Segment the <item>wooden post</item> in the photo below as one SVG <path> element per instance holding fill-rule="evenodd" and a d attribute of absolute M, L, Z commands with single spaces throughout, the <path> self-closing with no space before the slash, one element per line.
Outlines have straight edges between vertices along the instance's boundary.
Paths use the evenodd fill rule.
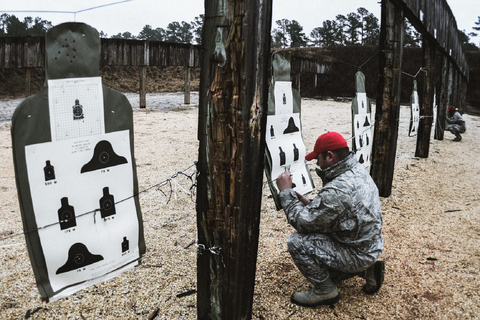
<path fill-rule="evenodd" d="M 380 196 L 386 197 L 391 194 L 391 190 L 393 178 L 398 134 L 398 122 L 400 110 L 400 97 L 402 66 L 404 26 L 404 17 L 403 10 L 396 6 L 389 0 L 382 0 L 381 17 L 380 50 L 382 53 L 379 57 L 379 78 L 377 90 L 376 110 L 372 158 L 371 175 L 379 190 Z"/>
<path fill-rule="evenodd" d="M 423 100 L 420 104 L 420 116 L 419 125 L 417 133 L 417 142 L 415 154 L 415 157 L 428 158 L 433 117 L 434 80 L 435 58 L 435 46 L 424 38 L 423 43 L 424 70 L 423 93 Z"/>
<path fill-rule="evenodd" d="M 146 66 L 141 65 L 139 70 L 139 74 L 140 94 L 140 100 L 139 107 L 142 108 L 146 108 Z"/>
<path fill-rule="evenodd" d="M 435 134 L 435 139 L 440 140 L 444 140 L 444 134 L 446 118 L 446 113 L 448 102 L 448 82 L 449 68 L 448 57 L 444 56 L 442 58 L 442 71 L 441 80 L 440 97 L 438 105 L 437 114 L 437 120 Z"/>
<path fill-rule="evenodd" d="M 190 104 L 190 68 L 187 64 L 187 66 L 185 66 L 185 75 L 184 92 L 184 104 Z"/>
<path fill-rule="evenodd" d="M 466 97 L 467 99 L 467 82 L 465 77 L 463 76 L 461 76 L 460 83 L 460 109 L 462 112 L 466 112 L 467 110 Z"/>
<path fill-rule="evenodd" d="M 197 319 L 220 319 L 231 320 L 251 318 L 255 277 L 263 180 L 268 87 L 272 0 L 205 0 L 205 15 L 199 98 L 199 123 L 198 127 L 199 149 L 197 192 L 197 226 L 198 246 L 197 269 Z"/>

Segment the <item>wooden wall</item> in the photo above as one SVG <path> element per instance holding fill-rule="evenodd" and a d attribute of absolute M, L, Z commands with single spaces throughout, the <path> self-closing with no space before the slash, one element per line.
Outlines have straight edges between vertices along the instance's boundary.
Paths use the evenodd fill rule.
<path fill-rule="evenodd" d="M 155 41 L 129 40 L 120 39 L 101 39 L 101 53 L 100 66 L 175 66 L 198 67 L 200 58 L 200 47 L 195 45 L 171 43 Z M 0 40 L 0 68 L 20 68 L 45 67 L 45 39 L 42 37 L 2 37 Z"/>

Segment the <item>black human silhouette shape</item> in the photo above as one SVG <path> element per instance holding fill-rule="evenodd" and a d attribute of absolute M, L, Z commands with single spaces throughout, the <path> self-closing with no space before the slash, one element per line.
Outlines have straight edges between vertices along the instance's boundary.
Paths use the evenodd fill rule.
<path fill-rule="evenodd" d="M 299 130 L 299 129 L 295 124 L 294 118 L 292 117 L 290 117 L 287 128 L 285 129 L 283 133 L 286 134 L 296 132 L 300 131 Z"/>
<path fill-rule="evenodd" d="M 273 138 L 275 136 L 274 129 L 273 125 L 271 125 L 270 132 L 271 138 Z"/>
<path fill-rule="evenodd" d="M 368 119 L 368 116 L 366 116 L 365 119 L 365 121 L 363 125 L 365 127 L 370 126 L 370 123 Z"/>
<path fill-rule="evenodd" d="M 115 153 L 111 144 L 107 140 L 103 140 L 98 142 L 94 149 L 94 153 L 92 159 L 86 164 L 82 167 L 81 172 L 82 173 L 88 172 L 127 163 L 126 158 L 120 156 Z"/>
<path fill-rule="evenodd" d="M 73 119 L 76 120 L 80 120 L 84 118 L 83 110 L 83 106 L 79 104 L 79 99 L 77 99 L 75 100 L 75 104 L 72 108 L 73 112 Z"/>
<path fill-rule="evenodd" d="M 366 138 L 366 144 L 368 147 L 369 143 L 369 137 L 367 133 Z"/>
<path fill-rule="evenodd" d="M 116 214 L 114 198 L 113 195 L 109 194 L 109 188 L 104 186 L 103 191 L 103 196 L 99 201 L 100 205 L 101 217 L 104 218 Z"/>
<path fill-rule="evenodd" d="M 55 178 L 55 173 L 54 168 L 49 160 L 46 161 L 46 165 L 44 168 L 44 173 L 45 181 L 54 180 Z"/>
<path fill-rule="evenodd" d="M 298 161 L 299 157 L 299 149 L 295 146 L 297 145 L 293 144 L 294 150 L 293 148 L 294 157 L 294 161 Z"/>
<path fill-rule="evenodd" d="M 127 237 L 123 237 L 123 242 L 121 243 L 122 253 L 123 253 L 129 250 L 129 240 L 127 240 Z"/>
<path fill-rule="evenodd" d="M 359 137 L 359 142 L 360 148 L 363 147 L 363 138 L 361 134 Z"/>
<path fill-rule="evenodd" d="M 287 101 L 286 100 L 286 96 L 284 92 L 283 95 L 283 104 L 286 105 Z"/>
<path fill-rule="evenodd" d="M 359 160 L 359 161 L 362 165 L 364 163 L 363 154 L 361 154 Z"/>
<path fill-rule="evenodd" d="M 86 246 L 82 243 L 75 243 L 69 249 L 67 262 L 56 271 L 56 274 L 59 274 L 82 268 L 88 265 L 95 263 L 104 259 L 102 255 L 97 255 L 90 253 Z"/>
<path fill-rule="evenodd" d="M 67 229 L 76 226 L 76 222 L 75 211 L 73 206 L 69 205 L 67 197 L 63 197 L 62 199 L 61 197 L 61 206 L 59 210 L 58 208 L 58 217 L 61 230 Z"/>
<path fill-rule="evenodd" d="M 303 185 L 306 185 L 306 179 L 303 174 L 301 176 Z"/>
<path fill-rule="evenodd" d="M 281 149 L 283 148 L 279 147 L 280 153 L 279 151 L 280 162 L 280 166 L 285 165 L 286 161 L 286 157 L 285 152 Z"/>

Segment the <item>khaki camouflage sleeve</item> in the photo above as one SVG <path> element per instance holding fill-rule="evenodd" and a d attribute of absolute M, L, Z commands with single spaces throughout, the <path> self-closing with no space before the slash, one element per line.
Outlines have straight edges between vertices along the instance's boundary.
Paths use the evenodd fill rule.
<path fill-rule="evenodd" d="M 306 233 L 318 232 L 323 233 L 328 232 L 339 216 L 344 210 L 343 199 L 348 196 L 342 192 L 336 189 L 323 189 L 315 199 L 309 204 L 305 206 L 299 201 L 293 189 L 288 189 L 283 191 L 279 194 L 283 208 L 286 214 L 288 222 L 291 225 L 299 232 Z"/>

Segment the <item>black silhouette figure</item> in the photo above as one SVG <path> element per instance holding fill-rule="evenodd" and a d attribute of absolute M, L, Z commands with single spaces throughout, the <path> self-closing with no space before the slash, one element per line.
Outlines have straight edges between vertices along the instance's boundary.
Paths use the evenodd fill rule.
<path fill-rule="evenodd" d="M 280 161 L 280 166 L 285 165 L 286 161 L 286 157 L 285 152 L 281 149 L 283 148 L 279 147 L 280 153 L 279 151 Z"/>
<path fill-rule="evenodd" d="M 62 199 L 61 197 L 61 206 L 59 210 L 58 211 L 58 217 L 61 230 L 67 229 L 76 226 L 76 220 L 74 208 L 73 206 L 69 205 L 67 197 L 63 197 Z"/>
<path fill-rule="evenodd" d="M 366 135 L 366 144 L 368 147 L 369 143 L 369 137 L 370 136 Z"/>
<path fill-rule="evenodd" d="M 359 121 L 357 121 L 357 129 L 359 129 Z"/>
<path fill-rule="evenodd" d="M 273 125 L 272 124 L 270 130 L 271 138 L 273 138 L 275 136 L 274 129 Z"/>
<path fill-rule="evenodd" d="M 297 145 L 293 144 L 294 150 L 293 148 L 294 157 L 294 161 L 298 161 L 299 157 L 299 149 L 295 146 Z"/>
<path fill-rule="evenodd" d="M 301 176 L 303 185 L 306 185 L 306 179 L 303 174 Z"/>
<path fill-rule="evenodd" d="M 123 237 L 123 242 L 121 244 L 122 249 L 122 253 L 123 253 L 129 250 L 129 240 L 127 240 L 127 237 Z"/>
<path fill-rule="evenodd" d="M 365 121 L 363 125 L 365 127 L 370 126 L 370 124 L 368 120 L 368 116 L 366 116 L 365 119 Z"/>
<path fill-rule="evenodd" d="M 285 106 L 287 101 L 286 100 L 286 96 L 284 92 L 283 94 L 283 103 Z"/>
<path fill-rule="evenodd" d="M 290 117 L 289 122 L 287 127 L 284 131 L 283 133 L 286 134 L 296 132 L 300 131 L 299 130 L 299 128 L 295 125 L 294 118 L 292 117 Z"/>
<path fill-rule="evenodd" d="M 56 271 L 56 274 L 59 274 L 82 268 L 88 265 L 95 263 L 104 259 L 103 256 L 90 253 L 86 246 L 82 243 L 75 243 L 69 249 L 67 262 Z"/>
<path fill-rule="evenodd" d="M 360 148 L 363 147 L 363 138 L 361 134 L 359 137 L 359 142 Z"/>
<path fill-rule="evenodd" d="M 103 191 L 103 196 L 99 201 L 100 205 L 101 217 L 104 218 L 116 214 L 114 198 L 113 195 L 109 194 L 109 188 L 104 186 Z"/>
<path fill-rule="evenodd" d="M 79 104 L 79 100 L 77 98 L 75 101 L 75 105 L 72 107 L 73 111 L 73 119 L 76 120 L 80 120 L 84 118 L 83 110 L 83 106 Z"/>
<path fill-rule="evenodd" d="M 359 163 L 363 164 L 364 163 L 363 154 L 361 154 L 359 159 Z"/>
<path fill-rule="evenodd" d="M 93 156 L 91 160 L 86 164 L 82 167 L 81 172 L 82 173 L 88 172 L 109 167 L 116 166 L 122 164 L 127 163 L 126 158 L 120 156 L 115 153 L 110 142 L 106 141 L 107 140 L 99 141 L 95 147 Z"/>
<path fill-rule="evenodd" d="M 49 160 L 46 161 L 46 165 L 44 168 L 44 173 L 45 181 L 54 180 L 55 178 L 55 173 L 54 168 Z"/>

